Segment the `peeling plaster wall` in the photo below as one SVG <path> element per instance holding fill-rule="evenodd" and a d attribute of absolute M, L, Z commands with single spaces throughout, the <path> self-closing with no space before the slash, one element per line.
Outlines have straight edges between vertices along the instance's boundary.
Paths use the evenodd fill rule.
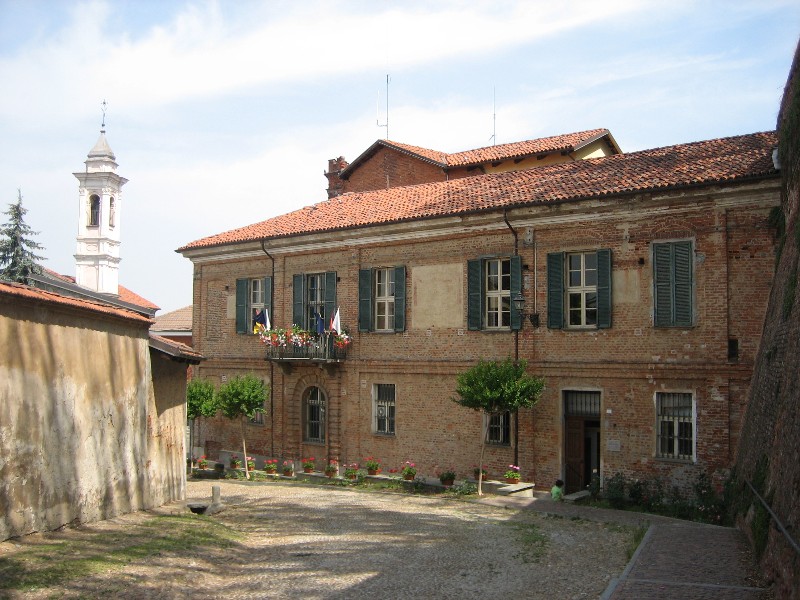
<path fill-rule="evenodd" d="M 68 523 L 93 521 L 158 505 L 184 495 L 182 462 L 184 405 L 164 399 L 157 404 L 151 374 L 151 362 L 147 331 L 141 325 L 117 319 L 101 319 L 80 309 L 65 309 L 23 300 L 0 298 L 0 539 L 56 528 Z"/>

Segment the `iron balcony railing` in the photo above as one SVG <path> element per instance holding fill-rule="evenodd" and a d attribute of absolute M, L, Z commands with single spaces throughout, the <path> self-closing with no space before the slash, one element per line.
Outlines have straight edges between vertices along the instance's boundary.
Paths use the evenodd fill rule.
<path fill-rule="evenodd" d="M 347 354 L 347 347 L 337 347 L 334 342 L 336 336 L 331 334 L 326 333 L 321 335 L 309 345 L 301 346 L 297 346 L 289 344 L 285 346 L 277 346 L 267 345 L 266 350 L 266 357 L 269 360 L 282 361 L 295 361 L 306 360 L 315 361 L 334 362 L 345 361 Z"/>

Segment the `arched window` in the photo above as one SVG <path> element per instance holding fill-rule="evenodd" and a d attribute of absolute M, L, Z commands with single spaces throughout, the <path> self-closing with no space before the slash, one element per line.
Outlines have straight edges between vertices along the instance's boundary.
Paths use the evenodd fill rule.
<path fill-rule="evenodd" d="M 115 201 L 114 197 L 110 197 L 109 220 L 109 227 L 113 228 L 115 225 Z"/>
<path fill-rule="evenodd" d="M 89 199 L 89 213 L 88 226 L 93 227 L 99 226 L 100 222 L 100 198 L 97 194 L 92 194 Z"/>
<path fill-rule="evenodd" d="M 312 387 L 307 390 L 305 400 L 303 404 L 303 414 L 305 441 L 310 442 L 324 443 L 325 439 L 325 422 L 326 400 L 324 392 L 319 387 Z"/>

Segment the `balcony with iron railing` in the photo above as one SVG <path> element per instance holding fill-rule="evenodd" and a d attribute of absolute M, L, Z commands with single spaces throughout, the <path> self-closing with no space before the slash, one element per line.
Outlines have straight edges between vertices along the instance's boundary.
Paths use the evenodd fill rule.
<path fill-rule="evenodd" d="M 268 331 L 260 336 L 266 345 L 265 357 L 267 361 L 275 362 L 285 372 L 291 372 L 293 366 L 300 366 L 304 364 L 312 364 L 330 370 L 346 360 L 348 347 L 350 342 L 349 336 L 328 332 L 320 334 L 312 334 L 308 332 L 294 332 L 287 335 L 277 334 Z"/>

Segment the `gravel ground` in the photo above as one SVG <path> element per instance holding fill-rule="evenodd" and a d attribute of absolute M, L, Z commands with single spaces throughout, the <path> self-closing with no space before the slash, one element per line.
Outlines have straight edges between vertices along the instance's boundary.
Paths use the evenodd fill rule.
<path fill-rule="evenodd" d="M 330 599 L 389 598 L 558 598 L 562 600 L 599 597 L 612 579 L 623 572 L 634 529 L 578 519 L 548 516 L 510 505 L 490 505 L 447 498 L 286 483 L 188 482 L 187 501 L 210 499 L 212 485 L 220 484 L 225 510 L 210 517 L 244 534 L 232 547 L 201 549 L 177 555 L 161 555 L 127 564 L 119 570 L 73 580 L 58 588 L 13 594 L 11 598 L 290 598 Z M 80 528 L 82 532 L 120 528 L 151 516 L 147 513 L 138 513 Z M 71 536 L 70 529 L 37 537 L 45 541 Z M 186 510 L 176 503 L 156 511 L 163 514 Z M 12 541 L 0 545 L 0 557 L 14 550 Z"/>

